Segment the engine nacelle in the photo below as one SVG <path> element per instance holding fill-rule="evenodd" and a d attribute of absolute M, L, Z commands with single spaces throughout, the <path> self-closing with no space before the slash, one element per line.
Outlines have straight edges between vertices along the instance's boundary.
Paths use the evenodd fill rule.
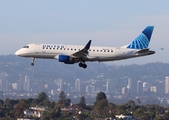
<path fill-rule="evenodd" d="M 74 63 L 72 58 L 70 56 L 64 55 L 57 55 L 56 57 L 55 55 L 55 60 L 56 58 L 59 62 L 63 62 L 69 64 L 71 63 L 72 65 Z"/>

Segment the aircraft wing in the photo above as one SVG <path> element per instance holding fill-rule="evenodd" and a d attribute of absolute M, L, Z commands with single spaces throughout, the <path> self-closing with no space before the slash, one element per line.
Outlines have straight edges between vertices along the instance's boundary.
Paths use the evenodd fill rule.
<path fill-rule="evenodd" d="M 89 41 L 83 49 L 79 51 L 72 54 L 71 57 L 74 58 L 83 58 L 81 59 L 86 58 L 86 56 L 87 56 L 89 52 L 87 51 L 90 49 L 91 41 L 90 39 Z"/>

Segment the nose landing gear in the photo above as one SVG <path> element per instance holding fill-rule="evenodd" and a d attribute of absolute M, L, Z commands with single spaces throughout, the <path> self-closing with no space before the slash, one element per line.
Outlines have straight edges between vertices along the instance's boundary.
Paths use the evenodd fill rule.
<path fill-rule="evenodd" d="M 34 62 L 35 58 L 31 58 L 32 61 L 31 66 L 34 66 Z"/>

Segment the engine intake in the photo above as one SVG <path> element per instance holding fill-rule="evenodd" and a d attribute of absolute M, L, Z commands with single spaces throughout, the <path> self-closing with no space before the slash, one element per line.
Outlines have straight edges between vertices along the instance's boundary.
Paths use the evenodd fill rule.
<path fill-rule="evenodd" d="M 58 55 L 54 58 L 56 59 L 60 62 L 69 63 L 73 63 L 73 61 L 71 57 L 66 55 Z"/>

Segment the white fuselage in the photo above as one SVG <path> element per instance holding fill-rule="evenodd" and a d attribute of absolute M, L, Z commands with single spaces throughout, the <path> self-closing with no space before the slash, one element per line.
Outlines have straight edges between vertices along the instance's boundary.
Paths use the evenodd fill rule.
<path fill-rule="evenodd" d="M 17 55 L 22 57 L 37 58 L 52 59 L 56 59 L 56 56 L 59 55 L 66 55 L 71 56 L 72 54 L 77 52 L 83 49 L 84 46 L 67 45 L 57 44 L 28 44 L 28 45 L 22 48 L 15 53 Z M 91 46 L 89 50 L 87 51 L 89 52 L 85 59 L 82 60 L 87 61 L 96 61 L 100 62 L 105 61 L 110 61 L 119 60 L 136 57 L 149 55 L 155 53 L 154 51 L 150 51 L 150 50 L 146 52 L 137 54 L 135 52 L 139 50 L 137 49 L 130 49 L 121 47 L 117 48 L 113 47 L 103 47 Z M 81 61 L 79 60 L 75 61 L 77 62 Z"/>

